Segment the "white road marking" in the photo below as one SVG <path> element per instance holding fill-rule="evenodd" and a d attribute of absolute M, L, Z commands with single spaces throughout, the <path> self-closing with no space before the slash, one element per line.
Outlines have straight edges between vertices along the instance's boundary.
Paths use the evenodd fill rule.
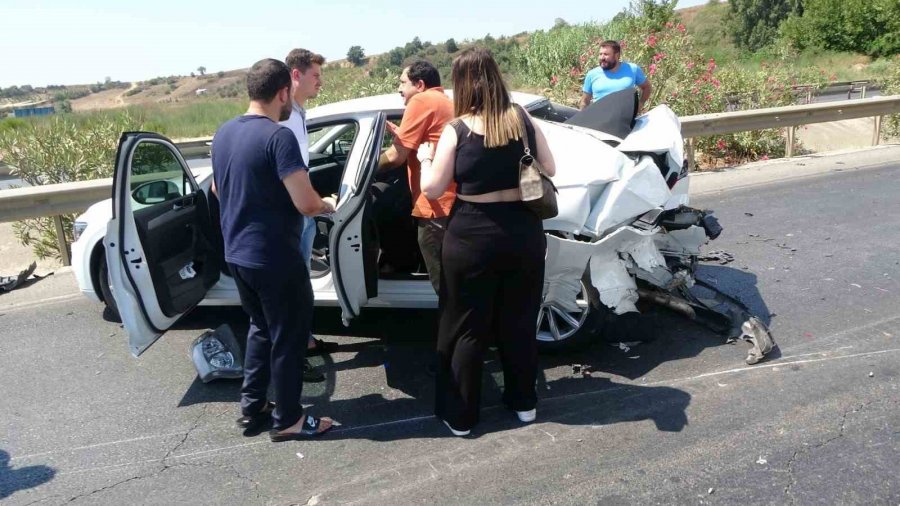
<path fill-rule="evenodd" d="M 76 293 L 46 298 L 36 301 L 13 304 L 6 306 L 0 306 L 0 313 L 5 313 L 25 310 L 43 306 L 56 304 L 76 299 L 82 297 L 82 294 Z"/>

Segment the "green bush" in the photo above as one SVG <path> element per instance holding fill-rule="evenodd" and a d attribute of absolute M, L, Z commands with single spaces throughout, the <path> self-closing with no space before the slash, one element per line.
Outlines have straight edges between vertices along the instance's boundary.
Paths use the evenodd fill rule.
<path fill-rule="evenodd" d="M 797 72 L 791 65 L 793 53 L 770 54 L 771 60 L 757 68 L 746 68 L 735 64 L 721 69 L 714 59 L 708 58 L 693 47 L 693 40 L 684 25 L 669 20 L 659 29 L 653 19 L 632 15 L 616 17 L 604 30 L 605 34 L 622 33 L 620 40 L 623 50 L 623 59 L 641 66 L 653 86 L 647 108 L 664 103 L 680 116 L 791 105 L 796 100 L 791 88 L 795 84 L 823 85 L 826 77 L 818 72 Z M 573 105 L 578 103 L 585 73 L 596 65 L 600 39 L 595 38 L 581 45 L 580 55 L 573 59 L 568 48 L 578 42 L 568 42 L 568 36 L 576 30 L 591 30 L 583 27 L 560 27 L 556 38 L 534 38 L 522 51 L 523 55 L 531 53 L 533 64 L 522 58 L 523 72 L 532 71 L 531 82 L 542 80 L 553 67 L 541 68 L 540 51 L 544 51 L 560 65 L 575 60 L 569 67 L 556 68 L 557 73 L 550 76 L 549 88 L 544 91 L 552 100 Z M 783 131 L 773 129 L 697 139 L 695 145 L 703 163 L 711 165 L 782 156 L 784 151 Z"/>
<path fill-rule="evenodd" d="M 588 62 L 581 58 L 591 58 L 590 64 L 595 64 L 594 51 L 585 52 L 586 46 L 595 47 L 597 43 L 608 38 L 619 38 L 625 33 L 614 33 L 609 25 L 582 24 L 580 25 L 559 25 L 547 31 L 538 31 L 531 34 L 527 43 L 520 47 L 514 54 L 515 67 L 525 83 L 530 85 L 548 89 L 552 98 L 572 104 L 572 100 L 566 97 L 567 93 L 561 90 L 571 86 L 573 78 L 581 78 Z M 580 75 L 572 75 L 574 71 Z"/>
<path fill-rule="evenodd" d="M 900 55 L 896 55 L 890 60 L 885 73 L 885 77 L 882 82 L 882 95 L 900 95 Z M 882 138 L 886 140 L 892 138 L 896 138 L 900 137 L 900 114 L 885 116 L 883 123 L 882 134 Z"/>
<path fill-rule="evenodd" d="M 142 124 L 126 111 L 121 111 L 116 114 L 98 116 L 92 121 L 73 121 L 72 115 L 58 116 L 46 121 L 26 123 L 15 128 L 0 130 L 0 152 L 4 153 L 4 162 L 11 167 L 13 174 L 33 186 L 104 178 L 112 175 L 115 154 L 121 132 L 140 129 Z M 18 221 L 13 227 L 15 236 L 24 246 L 30 246 L 39 258 L 61 257 L 57 242 L 57 233 L 51 217 Z M 71 242 L 73 215 L 67 215 L 62 218 L 67 241 Z"/>

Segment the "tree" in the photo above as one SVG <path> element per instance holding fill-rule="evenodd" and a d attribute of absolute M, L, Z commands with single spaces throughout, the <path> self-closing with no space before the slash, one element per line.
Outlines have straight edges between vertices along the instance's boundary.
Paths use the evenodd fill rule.
<path fill-rule="evenodd" d="M 388 58 L 390 65 L 394 66 L 398 66 L 402 65 L 405 56 L 401 48 L 393 48 L 388 54 Z"/>
<path fill-rule="evenodd" d="M 206 67 L 202 66 L 198 66 L 197 70 L 201 76 L 205 75 L 206 69 L 207 71 Z"/>
<path fill-rule="evenodd" d="M 781 35 L 799 49 L 814 47 L 832 50 L 864 53 L 874 56 L 890 56 L 900 52 L 900 4 L 895 0 L 804 0 L 802 15 L 793 15 L 781 25 Z"/>
<path fill-rule="evenodd" d="M 446 46 L 446 50 L 448 53 L 452 53 L 456 52 L 460 49 L 459 48 L 455 40 L 456 39 L 451 38 L 446 41 L 445 46 Z"/>
<path fill-rule="evenodd" d="M 363 48 L 360 46 L 357 45 L 350 47 L 347 53 L 347 60 L 355 66 L 360 66 L 364 63 L 365 54 Z"/>
<path fill-rule="evenodd" d="M 780 24 L 790 16 L 803 14 L 803 6 L 801 0 L 732 0 L 728 3 L 730 7 L 729 22 L 729 30 L 736 45 L 741 48 L 754 51 L 770 44 L 776 40 Z"/>

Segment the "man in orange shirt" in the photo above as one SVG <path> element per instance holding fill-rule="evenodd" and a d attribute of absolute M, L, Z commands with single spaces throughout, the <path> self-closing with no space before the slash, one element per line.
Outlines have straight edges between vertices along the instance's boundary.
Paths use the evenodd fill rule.
<path fill-rule="evenodd" d="M 416 155 L 419 146 L 426 142 L 437 143 L 444 127 L 454 116 L 452 101 L 446 95 L 441 85 L 440 75 L 436 68 L 428 62 L 419 60 L 413 63 L 402 71 L 398 91 L 404 99 L 406 108 L 399 128 L 388 121 L 387 127 L 394 137 L 394 143 L 380 156 L 379 170 L 397 167 L 406 162 L 413 205 L 412 214 L 417 223 L 418 241 L 432 285 L 437 293 L 440 282 L 441 246 L 450 210 L 456 197 L 455 183 L 451 183 L 446 192 L 436 200 L 428 200 L 422 193 L 420 186 L 421 167 Z"/>

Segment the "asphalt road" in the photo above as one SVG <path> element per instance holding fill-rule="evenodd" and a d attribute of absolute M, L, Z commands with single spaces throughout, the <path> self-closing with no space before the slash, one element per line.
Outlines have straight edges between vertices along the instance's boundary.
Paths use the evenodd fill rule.
<path fill-rule="evenodd" d="M 98 306 L 61 288 L 42 302 L 0 305 L 0 501 L 11 504 L 222 504 L 449 503 L 480 504 L 817 503 L 900 504 L 900 372 L 897 365 L 900 354 L 900 166 L 895 162 L 866 170 L 842 172 L 700 196 L 692 203 L 714 208 L 726 232 L 707 249 L 729 251 L 736 259 L 728 265 L 705 264 L 700 275 L 748 303 L 770 326 L 780 348 L 768 362 L 746 367 L 744 343 L 729 345 L 703 328 L 661 310 L 651 313 L 656 340 L 625 351 L 600 343 L 586 350 L 543 357 L 537 422 L 525 427 L 499 406 L 501 376 L 494 356 L 489 357 L 484 386 L 482 422 L 470 438 L 454 438 L 430 415 L 434 381 L 424 372 L 433 342 L 433 311 L 369 311 L 364 320 L 345 331 L 334 310 L 317 312 L 317 332 L 342 344 L 338 354 L 313 360 L 327 373 L 327 382 L 307 385 L 304 396 L 314 414 L 332 416 L 343 425 L 318 441 L 272 444 L 265 435 L 246 439 L 236 429 L 238 382 L 200 383 L 186 352 L 191 341 L 205 329 L 226 321 L 240 330 L 246 327 L 239 309 L 200 308 L 137 360 L 128 355 L 120 325 L 102 320 Z M 27 290 L 66 285 L 63 278 L 40 281 Z M 575 363 L 591 374 L 573 374 Z"/>

